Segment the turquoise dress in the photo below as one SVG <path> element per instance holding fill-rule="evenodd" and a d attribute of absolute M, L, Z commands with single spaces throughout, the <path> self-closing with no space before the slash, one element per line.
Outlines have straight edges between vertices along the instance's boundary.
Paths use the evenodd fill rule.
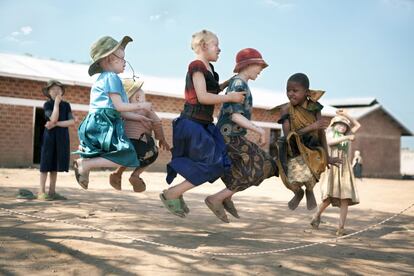
<path fill-rule="evenodd" d="M 115 93 L 120 95 L 123 102 L 128 103 L 128 99 L 119 76 L 113 72 L 103 72 L 91 88 L 90 103 L 89 113 L 79 126 L 78 131 L 78 135 L 80 142 L 81 149 L 74 153 L 79 155 L 83 158 L 87 158 L 102 157 L 122 166 L 129 167 L 138 167 L 140 163 L 137 158 L 135 150 L 131 142 L 125 134 L 124 128 L 124 124 L 119 112 L 115 108 L 109 95 L 111 93 Z"/>

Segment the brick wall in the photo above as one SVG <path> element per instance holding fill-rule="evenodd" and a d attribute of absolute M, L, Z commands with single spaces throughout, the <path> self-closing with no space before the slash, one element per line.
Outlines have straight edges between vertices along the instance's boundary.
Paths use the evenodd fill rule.
<path fill-rule="evenodd" d="M 0 159 L 0 166 L 14 167 L 17 166 L 31 166 L 33 158 L 33 149 L 34 107 L 24 107 L 8 105 L 1 105 L 1 115 L 0 119 L 1 127 L 11 129 L 7 132 L 2 131 L 0 135 L 0 142 L 2 153 Z M 39 100 L 46 101 L 47 99 L 42 93 L 42 88 L 45 86 L 46 82 L 5 77 L 0 77 L 0 96 Z M 185 99 L 179 98 L 147 94 L 146 99 L 152 103 L 155 111 L 179 114 L 181 112 Z M 90 88 L 79 86 L 66 86 L 64 99 L 72 104 L 89 104 L 89 96 Z M 78 120 L 75 126 L 69 128 L 71 151 L 75 151 L 78 147 L 79 143 L 77 133 L 77 129 L 80 123 L 87 113 L 82 111 L 73 111 L 74 115 Z M 262 109 L 253 108 L 252 120 L 263 121 L 276 122 L 278 115 L 269 113 Z M 171 156 L 169 152 L 161 151 L 158 160 L 152 166 L 151 170 L 165 170 L 165 164 L 170 161 Z M 167 119 L 163 119 L 163 126 L 165 135 L 168 142 L 172 145 L 172 133 L 171 120 Z M 21 117 L 16 125 L 12 125 L 11 114 L 21 114 Z M 8 146 L 8 141 L 18 141 L 17 145 L 25 145 L 18 148 Z M 258 137 L 256 134 L 249 134 L 248 138 L 257 141 Z M 218 104 L 215 109 L 215 116 L 217 116 L 219 111 L 220 106 Z M 263 148 L 268 150 L 269 146 L 267 143 Z M 72 155 L 70 159 L 77 158 L 77 155 Z M 266 130 L 268 138 L 271 130 Z"/>
<path fill-rule="evenodd" d="M 377 110 L 360 119 L 361 128 L 356 134 L 355 140 L 351 146 L 351 155 L 353 158 L 353 153 L 355 150 L 359 150 L 363 158 L 363 177 L 369 177 L 392 178 L 400 178 L 400 150 L 401 146 L 400 141 L 401 130 L 396 127 L 395 123 L 391 121 L 390 117 L 380 110 Z"/>
<path fill-rule="evenodd" d="M 0 104 L 0 166 L 19 167 L 32 166 L 33 150 L 33 142 L 31 138 L 33 135 L 33 120 L 34 108 L 32 107 L 5 105 Z"/>

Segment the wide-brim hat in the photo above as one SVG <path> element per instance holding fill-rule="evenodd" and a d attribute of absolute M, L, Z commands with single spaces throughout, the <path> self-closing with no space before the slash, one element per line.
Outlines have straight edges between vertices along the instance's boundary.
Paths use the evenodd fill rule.
<path fill-rule="evenodd" d="M 90 55 L 93 61 L 89 68 L 88 72 L 90 76 L 103 71 L 99 64 L 99 61 L 113 53 L 121 47 L 124 49 L 129 42 L 133 41 L 131 37 L 125 35 L 120 42 L 117 41 L 113 38 L 109 36 L 104 36 L 91 45 Z"/>
<path fill-rule="evenodd" d="M 126 93 L 128 97 L 128 99 L 132 97 L 136 92 L 140 90 L 143 85 L 144 82 L 138 79 L 122 79 L 122 83 Z"/>
<path fill-rule="evenodd" d="M 345 124 L 348 128 L 349 130 L 351 127 L 351 123 L 349 119 L 343 116 L 337 115 L 336 116 L 332 118 L 330 125 L 331 126 L 335 125 L 336 123 L 340 123 Z"/>
<path fill-rule="evenodd" d="M 42 91 L 45 96 L 50 98 L 49 89 L 53 86 L 55 85 L 61 87 L 62 91 L 62 96 L 63 96 L 65 92 L 65 88 L 63 84 L 57 80 L 53 79 L 47 82 L 46 86 L 42 88 Z"/>
<path fill-rule="evenodd" d="M 238 73 L 243 69 L 248 66 L 254 64 L 261 65 L 263 69 L 264 68 L 268 67 L 268 65 L 264 60 L 261 55 L 260 52 L 255 49 L 251 48 L 247 48 L 240 50 L 236 56 L 236 65 L 233 71 L 234 73 Z"/>

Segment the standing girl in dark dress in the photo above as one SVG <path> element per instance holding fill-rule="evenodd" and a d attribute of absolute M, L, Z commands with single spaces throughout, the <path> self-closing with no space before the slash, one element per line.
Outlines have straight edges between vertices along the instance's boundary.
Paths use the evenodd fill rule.
<path fill-rule="evenodd" d="M 45 117 L 47 121 L 43 135 L 40 163 L 40 189 L 38 195 L 38 199 L 45 200 L 63 200 L 67 198 L 55 192 L 57 172 L 69 171 L 70 147 L 68 127 L 75 124 L 72 114 L 70 104 L 62 100 L 65 91 L 63 84 L 56 80 L 50 80 L 47 84 L 47 86 L 43 88 L 43 92 L 49 99 L 43 106 Z M 49 173 L 49 191 L 46 195 L 45 187 L 48 171 Z"/>

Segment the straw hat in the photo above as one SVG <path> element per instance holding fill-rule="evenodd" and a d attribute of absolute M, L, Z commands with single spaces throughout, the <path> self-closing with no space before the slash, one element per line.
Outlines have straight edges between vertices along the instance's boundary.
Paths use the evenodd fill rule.
<path fill-rule="evenodd" d="M 89 68 L 88 72 L 90 76 L 103 71 L 99 64 L 99 61 L 113 53 L 121 47 L 125 49 L 126 45 L 130 42 L 133 41 L 131 37 L 125 35 L 120 42 L 116 41 L 116 40 L 109 36 L 104 36 L 97 41 L 91 46 L 90 55 L 93 61 Z"/>
<path fill-rule="evenodd" d="M 55 85 L 60 87 L 62 90 L 62 96 L 63 96 L 65 92 L 65 88 L 63 84 L 57 80 L 53 79 L 48 81 L 46 86 L 42 88 L 42 91 L 45 96 L 50 98 L 49 89 L 53 86 Z"/>
<path fill-rule="evenodd" d="M 331 126 L 332 126 L 337 123 L 341 123 L 345 124 L 348 128 L 349 129 L 351 128 L 351 124 L 350 120 L 346 118 L 343 116 L 338 115 L 333 118 L 332 119 L 330 125 Z"/>
<path fill-rule="evenodd" d="M 128 99 L 134 95 L 142 86 L 144 82 L 140 80 L 128 79 L 122 79 L 122 83 L 128 97 Z"/>
<path fill-rule="evenodd" d="M 265 68 L 269 65 L 263 60 L 261 53 L 255 49 L 251 48 L 247 48 L 240 50 L 236 56 L 236 65 L 234 69 L 234 73 L 238 73 L 243 69 L 249 65 L 254 64 L 262 65 L 263 68 Z"/>

